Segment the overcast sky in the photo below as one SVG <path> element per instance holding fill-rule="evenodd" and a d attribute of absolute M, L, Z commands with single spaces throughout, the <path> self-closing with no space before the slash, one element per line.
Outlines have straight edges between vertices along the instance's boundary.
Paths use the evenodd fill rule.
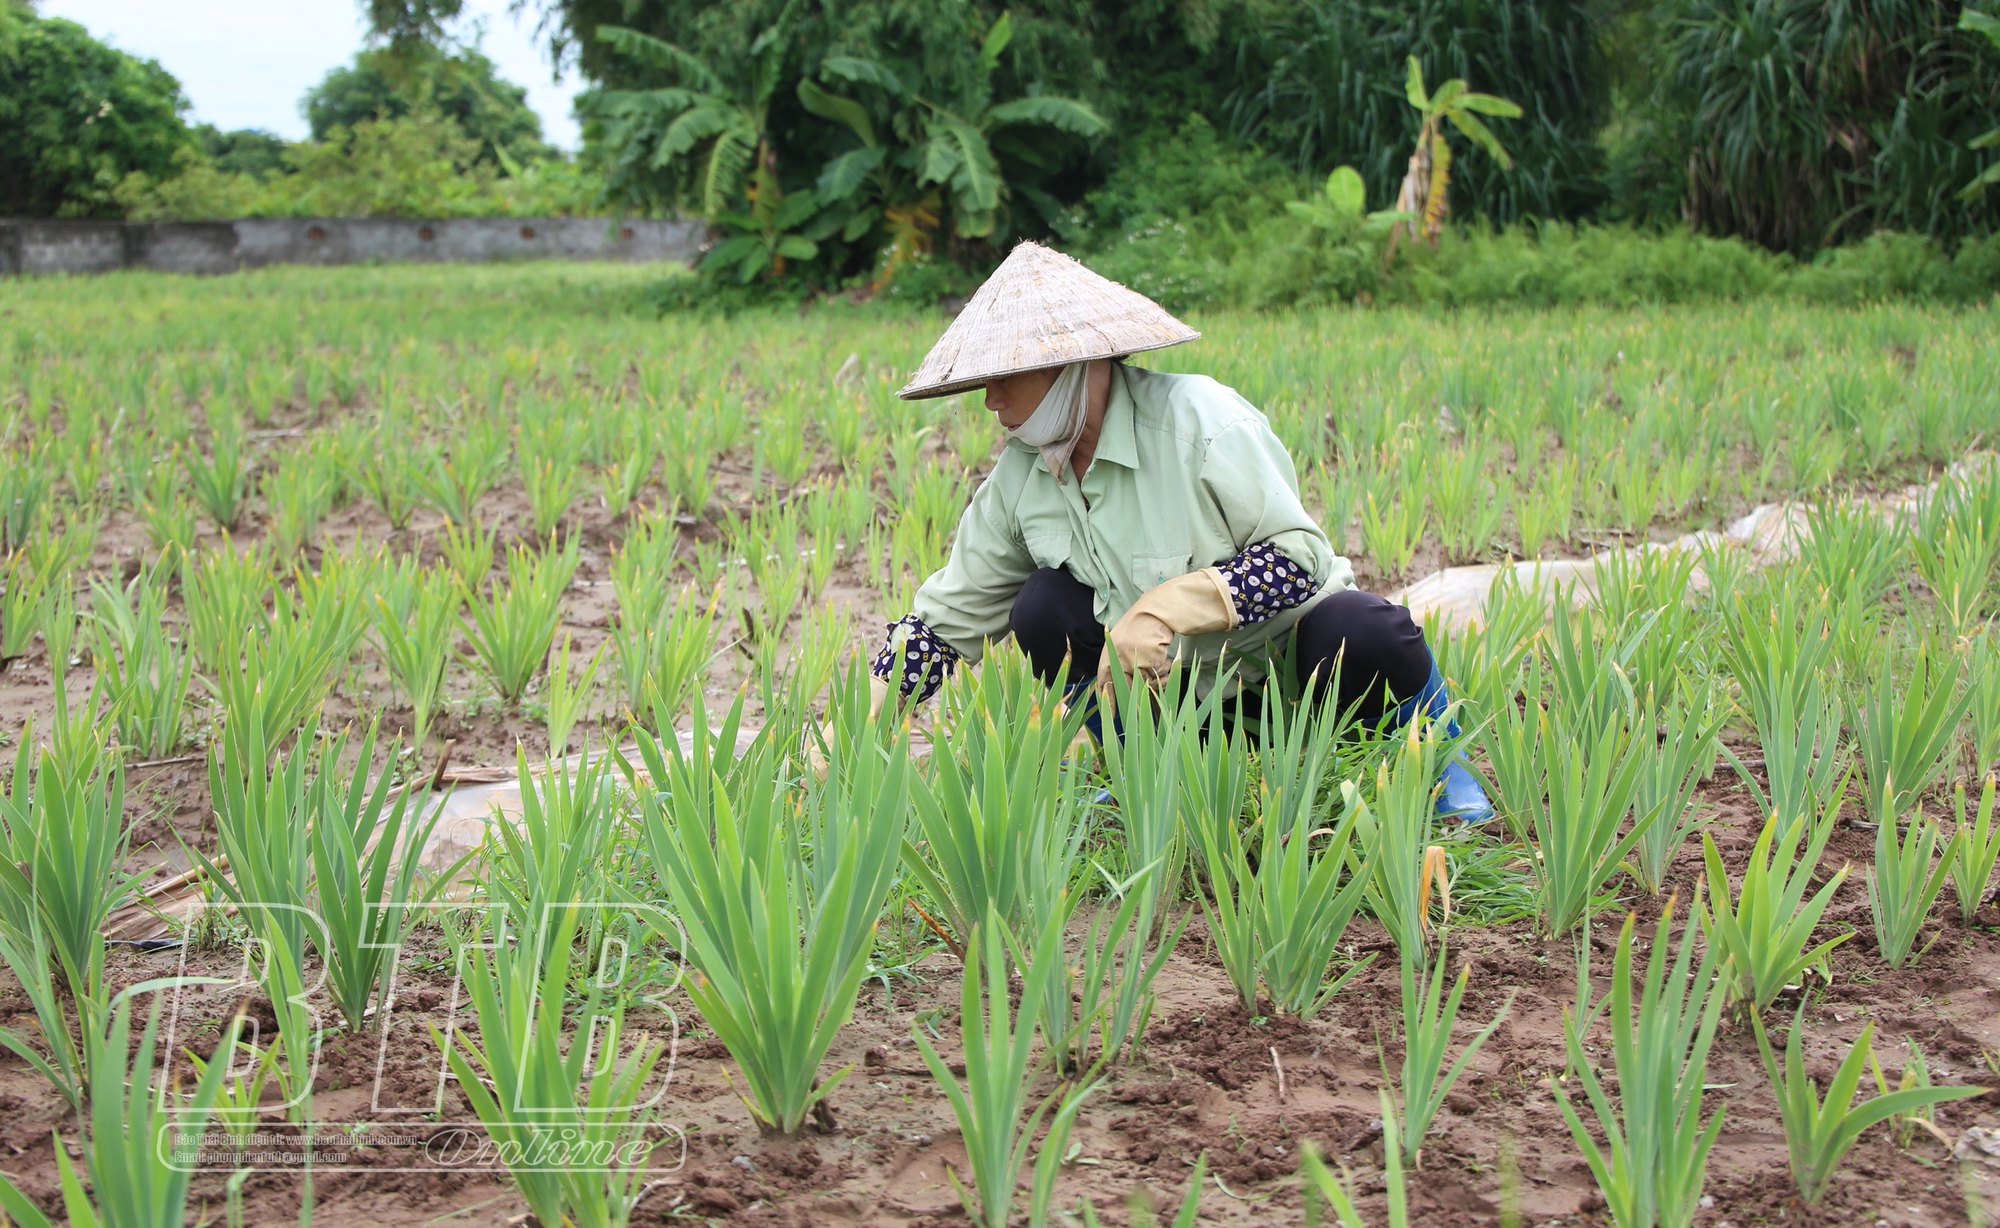
<path fill-rule="evenodd" d="M 363 44 L 364 28 L 359 0 L 41 0 L 38 12 L 77 21 L 96 37 L 134 55 L 153 59 L 178 78 L 192 106 L 192 119 L 225 129 L 262 128 L 294 141 L 309 134 L 299 106 L 305 91 L 333 68 L 348 63 Z M 509 16 L 505 0 L 465 0 L 466 19 L 453 32 L 468 36 L 466 21 L 484 19 L 486 33 L 481 48 L 505 79 L 527 88 L 529 103 L 541 117 L 545 137 L 560 148 L 575 150 L 580 142 L 570 103 L 581 84 L 573 73 L 560 83 L 552 82 L 547 57 L 532 39 L 534 15 Z"/>

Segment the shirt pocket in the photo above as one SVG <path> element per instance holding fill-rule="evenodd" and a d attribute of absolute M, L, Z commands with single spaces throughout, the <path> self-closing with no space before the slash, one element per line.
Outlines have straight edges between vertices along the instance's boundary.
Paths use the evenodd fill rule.
<path fill-rule="evenodd" d="M 1184 553 L 1139 553 L 1131 556 L 1130 571 L 1132 582 L 1142 592 L 1168 580 L 1187 574 L 1190 570 L 1192 556 Z"/>
<path fill-rule="evenodd" d="M 1072 537 L 1068 529 L 1037 529 L 1024 534 L 1024 543 L 1033 562 L 1038 569 L 1054 569 L 1063 567 L 1072 557 Z"/>

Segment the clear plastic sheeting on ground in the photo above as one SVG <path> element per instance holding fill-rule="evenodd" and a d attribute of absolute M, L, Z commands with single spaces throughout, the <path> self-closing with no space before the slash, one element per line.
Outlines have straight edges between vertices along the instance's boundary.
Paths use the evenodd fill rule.
<path fill-rule="evenodd" d="M 1547 602 L 1566 592 L 1572 602 L 1586 600 L 1596 592 L 1598 567 L 1630 561 L 1632 556 L 1650 552 L 1693 552 L 1698 559 L 1716 550 L 1740 551 L 1749 569 L 1766 567 L 1796 555 L 1809 532 L 1808 513 L 1814 503 L 1790 502 L 1759 506 L 1721 531 L 1694 532 L 1664 543 L 1647 543 L 1599 553 L 1585 559 L 1555 559 L 1461 566 L 1443 569 L 1388 595 L 1390 600 L 1408 606 L 1418 624 L 1460 631 L 1482 624 L 1489 595 L 1497 585 L 1510 581 L 1526 592 L 1539 592 Z M 1939 482 L 1909 486 L 1887 495 L 1856 497 L 1853 505 L 1871 509 L 1886 519 L 1913 520 L 1942 482 L 1984 468 L 1993 458 L 1978 457 L 1955 464 Z M 1690 580 L 1695 592 L 1706 589 L 1706 580 L 1698 560 Z"/>
<path fill-rule="evenodd" d="M 428 822 L 434 814 L 438 819 L 418 854 L 422 872 L 435 877 L 459 867 L 447 894 L 462 894 L 466 885 L 468 857 L 483 848 L 496 822 L 519 823 L 524 793 L 516 765 L 502 766 L 473 766 L 451 769 L 422 782 L 414 797 L 413 822 Z M 165 940 L 182 931 L 209 898 L 199 867 L 142 888 L 139 899 L 113 912 L 106 926 L 106 936 L 116 941 L 145 943 Z M 584 758 L 579 753 L 555 762 L 559 771 L 574 771 Z M 746 747 L 756 734 L 753 729 L 739 732 L 738 748 Z M 684 732 L 678 735 L 684 751 L 691 748 L 692 735 Z M 532 764 L 530 770 L 541 773 L 549 764 Z M 632 759 L 631 747 L 621 753 Z M 226 858 L 217 861 L 226 870 Z"/>

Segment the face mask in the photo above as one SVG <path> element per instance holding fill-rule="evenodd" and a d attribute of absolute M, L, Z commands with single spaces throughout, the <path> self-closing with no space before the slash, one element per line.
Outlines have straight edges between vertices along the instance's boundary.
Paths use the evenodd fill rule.
<path fill-rule="evenodd" d="M 1058 482 L 1064 481 L 1071 455 L 1087 422 L 1087 383 L 1088 363 L 1072 363 L 1064 367 L 1029 419 L 1020 426 L 1009 431 L 1010 436 L 1038 450 Z"/>

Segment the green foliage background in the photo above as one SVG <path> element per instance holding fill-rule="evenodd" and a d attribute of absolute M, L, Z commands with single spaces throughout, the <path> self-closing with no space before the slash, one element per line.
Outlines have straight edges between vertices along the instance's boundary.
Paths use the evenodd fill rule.
<path fill-rule="evenodd" d="M 194 141 L 181 117 L 187 106 L 177 81 L 156 63 L 123 54 L 93 39 L 82 26 L 62 19 L 40 17 L 12 0 L 0 0 L 0 216 L 87 216 L 109 207 L 116 184 L 130 171 L 166 172 Z"/>
<path fill-rule="evenodd" d="M 2000 217 L 1980 138 L 2000 122 L 2000 51 L 1961 24 L 1962 0 L 690 0 L 525 0 L 552 55 L 584 71 L 585 154 L 575 162 L 549 156 L 522 92 L 452 37 L 462 0 L 362 0 L 379 42 L 307 95 L 316 140 L 290 148 L 265 133 L 188 129 L 172 77 L 9 0 L 0 6 L 0 208 L 10 214 L 193 217 L 239 214 L 687 211 L 709 219 L 729 273 L 795 294 L 850 286 L 920 301 L 963 291 L 1018 237 L 1049 238 L 1169 305 L 1470 297 L 1443 254 L 1534 294 L 1578 295 L 1578 277 L 1551 275 L 1555 253 L 1617 264 L 1586 296 L 1679 295 L 1686 268 L 1721 279 L 1724 295 L 1813 261 L 1846 267 L 1839 285 L 1908 285 L 1914 275 L 1942 277 L 1946 298 L 1978 285 Z M 1418 122 L 1402 90 L 1406 56 L 1435 84 L 1451 78 L 1518 103 L 1525 114 L 1493 123 L 1513 167 L 1459 142 L 1449 178 L 1453 233 L 1443 245 L 1380 260 L 1356 237 L 1305 224 L 1286 210 L 1344 164 L 1359 172 L 1370 211 L 1391 205 Z M 1749 245 L 1738 250 L 1682 242 L 1690 233 Z M 1644 234 L 1671 235 L 1640 254 Z"/>
<path fill-rule="evenodd" d="M 484 156 L 484 147 L 444 114 L 426 108 L 395 118 L 364 119 L 351 128 L 331 128 L 326 140 L 283 147 L 278 165 L 259 172 L 225 169 L 225 162 L 184 153 L 175 173 L 157 176 L 135 171 L 118 184 L 113 196 L 125 215 L 137 220 L 204 219 L 268 216 L 572 216 L 596 213 L 602 184 L 571 161 L 547 159 L 520 166 L 510 175 Z"/>
<path fill-rule="evenodd" d="M 1632 107 L 1635 155 L 1683 166 L 1682 203 L 1690 222 L 1711 233 L 1738 235 L 1777 250 L 1809 252 L 1886 228 L 1950 239 L 1993 231 L 1996 219 L 1992 201 L 1958 201 L 1957 191 L 1977 173 L 1982 158 L 1968 146 L 2000 109 L 2000 56 L 1958 25 L 1964 5 L 1948 0 L 1678 0 L 1645 15 L 1645 31 L 1659 41 L 1644 61 Z"/>
<path fill-rule="evenodd" d="M 1610 67 L 1602 47 L 1611 12 L 1603 0 L 1409 0 L 1398 4 L 1316 3 L 1255 3 L 1247 6 L 1255 17 L 1237 43 L 1234 78 L 1217 113 L 1237 140 L 1271 149 L 1309 176 L 1346 163 L 1361 171 L 1371 200 L 1392 200 L 1410 152 L 1413 125 L 1402 87 L 1404 56 L 1416 55 L 1428 82 L 1464 77 L 1473 89 L 1512 100 L 1526 109 L 1523 117 L 1497 127 L 1517 166 L 1506 172 L 1486 158 L 1470 157 L 1453 164 L 1452 212 L 1505 222 L 1524 217 L 1579 218 L 1597 211 L 1606 200 L 1605 157 L 1595 138 L 1610 117 Z"/>
<path fill-rule="evenodd" d="M 1925 235 L 1946 246 L 1993 232 L 2000 215 L 1986 199 L 1957 196 L 1984 163 L 1973 143 L 2000 110 L 2000 56 L 1957 25 L 1963 4 L 1950 0 L 1416 0 L 1393 4 L 1335 0 L 1023 0 L 706 2 L 702 0 L 551 0 L 542 7 L 560 42 L 593 77 L 616 89 L 638 85 L 646 70 L 608 49 L 598 30 L 617 23 L 670 40 L 729 80 L 744 79 L 758 34 L 775 29 L 784 50 L 768 118 L 772 158 L 787 191 L 811 184 L 839 130 L 797 103 L 796 81 L 831 85 L 828 65 L 849 56 L 886 55 L 915 68 L 920 90 L 945 100 L 974 78 L 977 32 L 1006 11 L 1016 33 L 992 83 L 996 96 L 1074 95 L 1111 121 L 1109 140 L 1044 142 L 1034 163 L 1002 162 L 1017 195 L 1064 203 L 1066 216 L 1043 210 L 1023 224 L 1095 250 L 1154 249 L 1192 226 L 1198 247 L 1254 246 L 1272 275 L 1236 301 L 1296 298 L 1315 277 L 1280 209 L 1343 163 L 1361 171 L 1372 207 L 1393 200 L 1416 124 L 1401 91 L 1404 56 L 1414 55 L 1431 82 L 1462 76 L 1473 89 L 1512 99 L 1527 113 L 1495 126 L 1515 161 L 1511 171 L 1474 152 L 1454 160 L 1450 193 L 1453 218 L 1503 224 L 1527 220 L 1693 229 L 1801 257 L 1887 229 Z M 614 186 L 637 197 L 687 202 L 672 166 L 625 164 Z M 1164 284 L 1176 277 L 1154 261 L 1132 272 Z"/>
<path fill-rule="evenodd" d="M 406 116 L 414 110 L 430 110 L 452 119 L 465 135 L 480 143 L 479 158 L 498 164 L 500 150 L 521 163 L 549 155 L 538 115 L 527 105 L 525 88 L 500 78 L 492 61 L 476 50 L 466 49 L 450 54 L 423 43 L 409 49 L 371 48 L 360 53 L 351 65 L 336 68 L 305 94 L 302 107 L 314 141 L 327 141 L 337 129 L 351 129 L 370 118 Z"/>

